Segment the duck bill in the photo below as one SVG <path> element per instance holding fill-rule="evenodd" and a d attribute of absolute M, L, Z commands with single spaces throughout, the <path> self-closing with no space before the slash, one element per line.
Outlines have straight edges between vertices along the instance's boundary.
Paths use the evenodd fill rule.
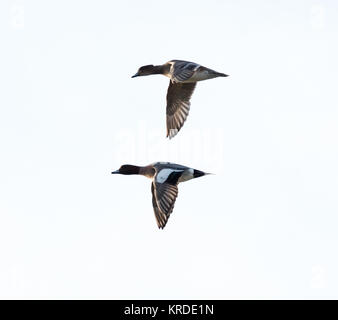
<path fill-rule="evenodd" d="M 119 170 L 118 170 L 111 172 L 111 174 L 119 174 L 120 173 Z"/>
<path fill-rule="evenodd" d="M 130 78 L 133 78 L 138 77 L 140 75 L 137 73 Z"/>

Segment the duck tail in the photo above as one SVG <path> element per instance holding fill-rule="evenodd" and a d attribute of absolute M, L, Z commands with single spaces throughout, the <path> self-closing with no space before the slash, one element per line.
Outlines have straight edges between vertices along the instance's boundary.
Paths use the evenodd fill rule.
<path fill-rule="evenodd" d="M 216 75 L 220 77 L 228 77 L 229 75 L 223 73 L 217 72 L 216 71 Z"/>
<path fill-rule="evenodd" d="M 194 170 L 193 177 L 196 178 L 206 175 L 209 175 L 213 173 L 208 173 L 195 169 Z"/>

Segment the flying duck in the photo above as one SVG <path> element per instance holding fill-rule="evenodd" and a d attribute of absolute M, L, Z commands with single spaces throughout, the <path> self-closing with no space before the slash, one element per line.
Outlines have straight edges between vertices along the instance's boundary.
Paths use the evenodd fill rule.
<path fill-rule="evenodd" d="M 131 175 L 136 174 L 145 176 L 152 179 L 151 192 L 152 190 L 152 202 L 156 220 L 158 227 L 163 229 L 167 222 L 171 213 L 172 213 L 178 192 L 178 183 L 190 180 L 191 179 L 203 176 L 209 174 L 204 172 L 178 164 L 166 162 L 157 162 L 147 166 L 123 165 L 117 170 L 112 172 L 112 174 L 118 174 Z"/>
<path fill-rule="evenodd" d="M 188 115 L 190 107 L 190 99 L 196 86 L 196 82 L 199 81 L 220 77 L 227 77 L 228 75 L 210 69 L 196 63 L 180 60 L 172 60 L 162 65 L 147 65 L 140 67 L 136 74 L 131 77 L 145 76 L 155 74 L 162 74 L 170 78 L 170 81 L 167 93 L 166 119 L 167 127 L 167 137 L 172 138 L 176 135 L 183 125 Z"/>

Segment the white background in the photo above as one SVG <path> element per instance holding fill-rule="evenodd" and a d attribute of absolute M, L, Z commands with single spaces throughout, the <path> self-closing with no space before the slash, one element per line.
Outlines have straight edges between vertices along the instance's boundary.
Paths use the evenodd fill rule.
<path fill-rule="evenodd" d="M 337 218 L 338 168 L 337 56 L 338 6 L 336 1 L 138 1 L 1 1 L 0 10 L 0 285 L 0 298 L 99 298 L 108 299 L 217 298 L 338 298 Z M 162 76 L 130 78 L 141 65 L 160 64 L 172 59 L 190 60 L 231 75 L 199 83 L 192 98 L 191 112 L 183 128 L 172 141 L 165 139 L 165 101 L 168 79 Z M 109 173 L 125 163 L 145 165 L 155 161 L 172 161 L 216 174 L 181 184 L 174 211 L 165 229 L 157 229 L 151 202 L 150 180 L 137 176 L 113 176 Z"/>

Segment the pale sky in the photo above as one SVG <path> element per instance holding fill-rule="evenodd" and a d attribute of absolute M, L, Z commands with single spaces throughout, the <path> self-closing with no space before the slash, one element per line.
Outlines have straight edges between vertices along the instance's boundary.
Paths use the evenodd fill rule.
<path fill-rule="evenodd" d="M 0 298 L 37 299 L 253 299 L 338 298 L 338 234 L 338 142 L 337 80 L 338 66 L 338 5 L 336 1 L 130 1 L 19 1 L 1 1 L 0 8 L 0 149 Z M 187 121 L 177 136 L 170 141 L 165 138 L 165 98 L 169 80 L 162 76 L 130 78 L 141 65 L 160 64 L 172 59 L 193 61 L 231 76 L 199 83 L 191 100 L 191 110 Z M 150 180 L 143 177 L 110 175 L 123 164 L 146 165 L 156 161 L 171 161 L 216 174 L 180 184 L 175 209 L 163 231 L 157 228 L 152 207 Z"/>

